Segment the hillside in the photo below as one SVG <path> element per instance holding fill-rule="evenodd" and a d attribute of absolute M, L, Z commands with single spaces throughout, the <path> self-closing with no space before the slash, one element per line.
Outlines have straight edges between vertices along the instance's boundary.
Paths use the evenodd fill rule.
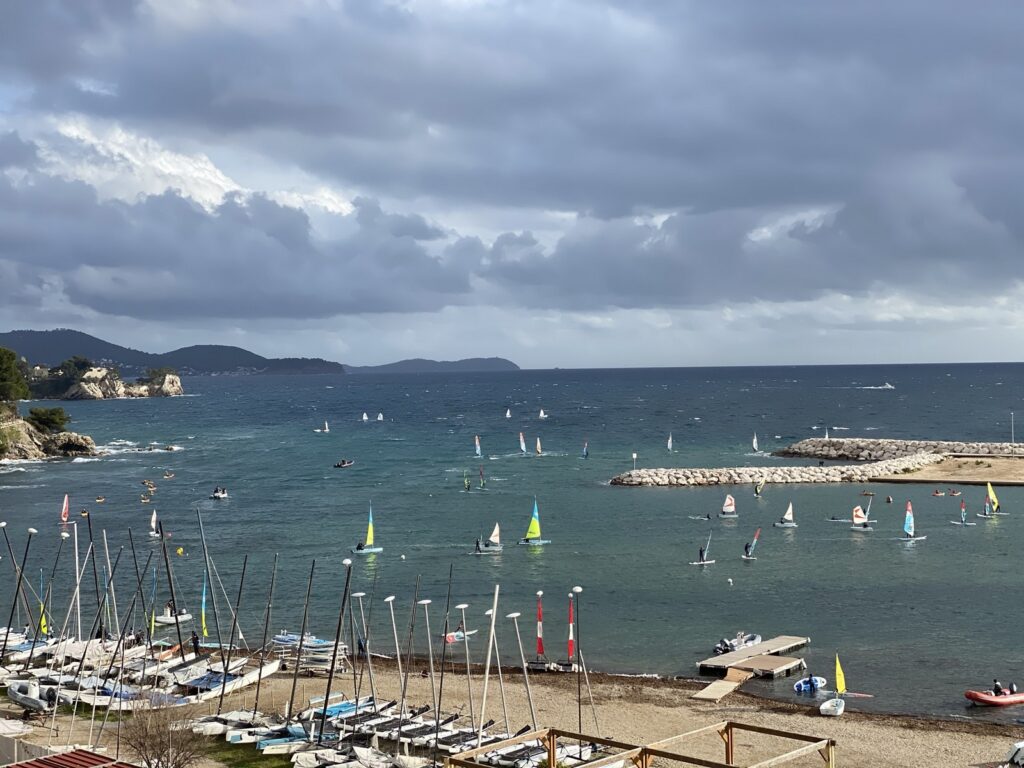
<path fill-rule="evenodd" d="M 454 361 L 438 361 L 420 358 L 403 360 L 393 363 L 376 366 L 345 366 L 346 372 L 352 374 L 372 374 L 385 373 L 394 374 L 417 373 L 456 373 L 479 372 L 503 372 L 520 370 L 518 365 L 506 359 L 497 357 L 489 358 L 471 358 Z"/>
<path fill-rule="evenodd" d="M 67 329 L 58 329 L 49 331 L 13 331 L 0 334 L 0 346 L 14 350 L 19 357 L 24 357 L 32 364 L 56 365 L 76 355 L 87 358 L 97 364 L 116 367 L 127 373 L 142 373 L 148 368 L 170 367 L 184 374 L 237 373 L 345 373 L 341 364 L 316 358 L 266 358 L 239 347 L 219 345 L 199 345 L 187 347 L 160 354 L 148 353 L 113 344 L 81 332 Z"/>

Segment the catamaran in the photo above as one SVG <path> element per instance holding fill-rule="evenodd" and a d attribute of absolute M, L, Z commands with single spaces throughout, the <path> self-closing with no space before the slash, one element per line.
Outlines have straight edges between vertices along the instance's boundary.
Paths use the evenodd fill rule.
<path fill-rule="evenodd" d="M 670 431 L 667 441 L 667 450 L 671 453 L 673 449 L 673 441 L 672 434 Z"/>
<path fill-rule="evenodd" d="M 316 433 L 329 433 L 329 423 L 325 420 L 322 428 L 317 428 L 313 430 Z"/>
<path fill-rule="evenodd" d="M 719 517 L 722 518 L 731 519 L 738 518 L 738 515 L 736 511 L 736 505 L 734 497 L 730 494 L 726 495 Z"/>
<path fill-rule="evenodd" d="M 904 527 L 904 536 L 897 539 L 897 541 L 910 542 L 924 540 L 928 536 L 915 536 L 915 528 L 914 519 L 911 501 L 907 500 Z"/>
<path fill-rule="evenodd" d="M 836 689 L 834 697 L 822 703 L 819 708 L 820 714 L 824 716 L 837 717 L 842 715 L 845 709 L 845 701 L 842 697 L 846 692 L 845 676 L 837 653 L 835 657 L 835 681 Z"/>
<path fill-rule="evenodd" d="M 484 541 L 478 538 L 475 545 L 474 551 L 469 554 L 480 555 L 496 554 L 501 552 L 503 548 L 500 539 L 500 526 L 497 521 L 489 538 Z"/>
<path fill-rule="evenodd" d="M 382 552 L 384 548 L 374 546 L 374 529 L 372 507 L 372 501 L 369 507 L 368 527 L 365 541 L 361 542 L 355 547 L 350 550 L 353 554 L 358 554 L 363 555 Z"/>
<path fill-rule="evenodd" d="M 479 435 L 475 435 L 475 454 L 479 459 L 482 455 L 481 445 Z"/>
<path fill-rule="evenodd" d="M 758 440 L 756 432 L 753 434 L 752 445 L 753 451 L 758 454 L 759 451 Z"/>
<path fill-rule="evenodd" d="M 868 523 L 872 522 L 861 506 L 858 505 L 853 508 L 851 516 L 851 526 L 850 530 L 860 532 L 870 532 L 874 530 Z"/>
<path fill-rule="evenodd" d="M 745 549 L 745 553 L 741 556 L 743 560 L 750 561 L 754 561 L 757 559 L 753 554 L 761 532 L 761 528 L 758 528 L 756 531 L 752 541 Z"/>
<path fill-rule="evenodd" d="M 711 533 L 709 532 L 707 543 L 701 550 L 697 561 L 692 561 L 688 564 L 701 567 L 710 565 L 716 562 L 712 559 L 708 559 L 709 550 L 710 550 Z"/>
<path fill-rule="evenodd" d="M 363 412 L 361 419 L 364 422 L 368 422 L 369 418 L 366 412 Z"/>
<path fill-rule="evenodd" d="M 533 546 L 537 546 L 549 544 L 551 540 L 545 540 L 541 538 L 541 528 L 539 516 L 539 509 L 537 500 L 535 496 L 532 516 L 526 534 L 518 543 Z"/>
<path fill-rule="evenodd" d="M 521 453 L 525 456 L 527 452 L 525 439 L 524 435 L 521 431 L 519 434 L 519 444 Z"/>
<path fill-rule="evenodd" d="M 384 422 L 384 417 L 382 412 L 379 412 L 376 417 L 376 421 L 380 422 Z"/>
<path fill-rule="evenodd" d="M 790 502 L 785 513 L 781 519 L 773 524 L 776 528 L 794 528 L 798 527 L 794 519 L 794 511 L 792 502 Z"/>
<path fill-rule="evenodd" d="M 965 501 L 961 499 L 960 510 L 960 520 L 951 520 L 950 523 L 956 525 L 964 527 L 969 526 L 976 526 L 976 523 L 967 521 L 967 514 Z"/>

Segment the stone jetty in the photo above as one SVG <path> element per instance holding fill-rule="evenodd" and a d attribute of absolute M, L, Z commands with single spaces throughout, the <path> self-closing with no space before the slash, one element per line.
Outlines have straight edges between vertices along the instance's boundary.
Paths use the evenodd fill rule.
<path fill-rule="evenodd" d="M 756 483 L 763 479 L 770 483 L 864 483 L 876 478 L 911 475 L 921 469 L 941 462 L 950 455 L 977 456 L 1024 456 L 1024 445 L 1011 443 L 909 440 L 857 438 L 812 438 L 800 441 L 774 453 L 778 457 L 813 459 L 821 461 L 853 461 L 861 463 L 848 465 L 834 464 L 803 466 L 798 465 L 718 468 L 673 468 L 639 469 L 624 473 L 610 480 L 612 485 L 639 486 L 699 486 Z"/>

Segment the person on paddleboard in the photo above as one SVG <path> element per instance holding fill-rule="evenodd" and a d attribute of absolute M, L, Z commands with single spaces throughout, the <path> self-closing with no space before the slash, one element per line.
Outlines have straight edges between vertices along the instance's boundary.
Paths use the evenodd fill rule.
<path fill-rule="evenodd" d="M 475 544 L 475 549 L 476 553 L 481 553 L 482 551 L 480 538 L 477 538 Z"/>
<path fill-rule="evenodd" d="M 705 561 L 705 549 L 702 545 L 699 549 L 699 553 L 698 562 L 700 563 L 704 563 Z"/>

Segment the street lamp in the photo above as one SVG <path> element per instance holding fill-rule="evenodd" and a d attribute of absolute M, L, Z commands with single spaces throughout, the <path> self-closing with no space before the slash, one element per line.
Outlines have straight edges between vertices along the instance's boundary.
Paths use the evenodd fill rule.
<path fill-rule="evenodd" d="M 424 607 L 425 621 L 426 631 L 428 643 L 428 656 L 429 670 L 432 693 L 432 700 L 434 713 L 436 718 L 441 718 L 438 709 L 437 692 L 436 692 L 433 660 L 432 641 L 429 622 L 429 605 L 433 601 L 430 599 L 422 599 L 417 602 Z"/>
<path fill-rule="evenodd" d="M 633 468 L 634 472 L 636 470 L 636 466 L 637 458 L 638 457 L 637 452 L 634 451 L 632 454 Z"/>
<path fill-rule="evenodd" d="M 465 603 L 460 603 L 454 607 L 461 612 L 462 622 L 463 639 L 465 654 L 466 670 L 467 688 L 471 725 L 471 729 L 475 731 L 475 720 L 470 665 L 470 659 L 468 626 L 466 622 L 466 609 L 470 606 Z"/>
<path fill-rule="evenodd" d="M 521 659 L 525 685 L 527 693 L 531 716 L 531 721 L 535 731 L 537 728 L 537 720 L 529 682 L 529 677 L 518 623 L 518 619 L 521 614 L 517 612 L 506 615 L 506 618 L 512 619 L 514 624 L 518 647 Z"/>
<path fill-rule="evenodd" d="M 574 586 L 572 589 L 575 610 L 574 613 L 575 620 L 576 652 L 578 707 L 578 732 L 582 734 L 582 681 L 581 677 L 582 671 L 580 643 L 579 628 L 579 597 L 583 590 L 582 586 Z"/>

